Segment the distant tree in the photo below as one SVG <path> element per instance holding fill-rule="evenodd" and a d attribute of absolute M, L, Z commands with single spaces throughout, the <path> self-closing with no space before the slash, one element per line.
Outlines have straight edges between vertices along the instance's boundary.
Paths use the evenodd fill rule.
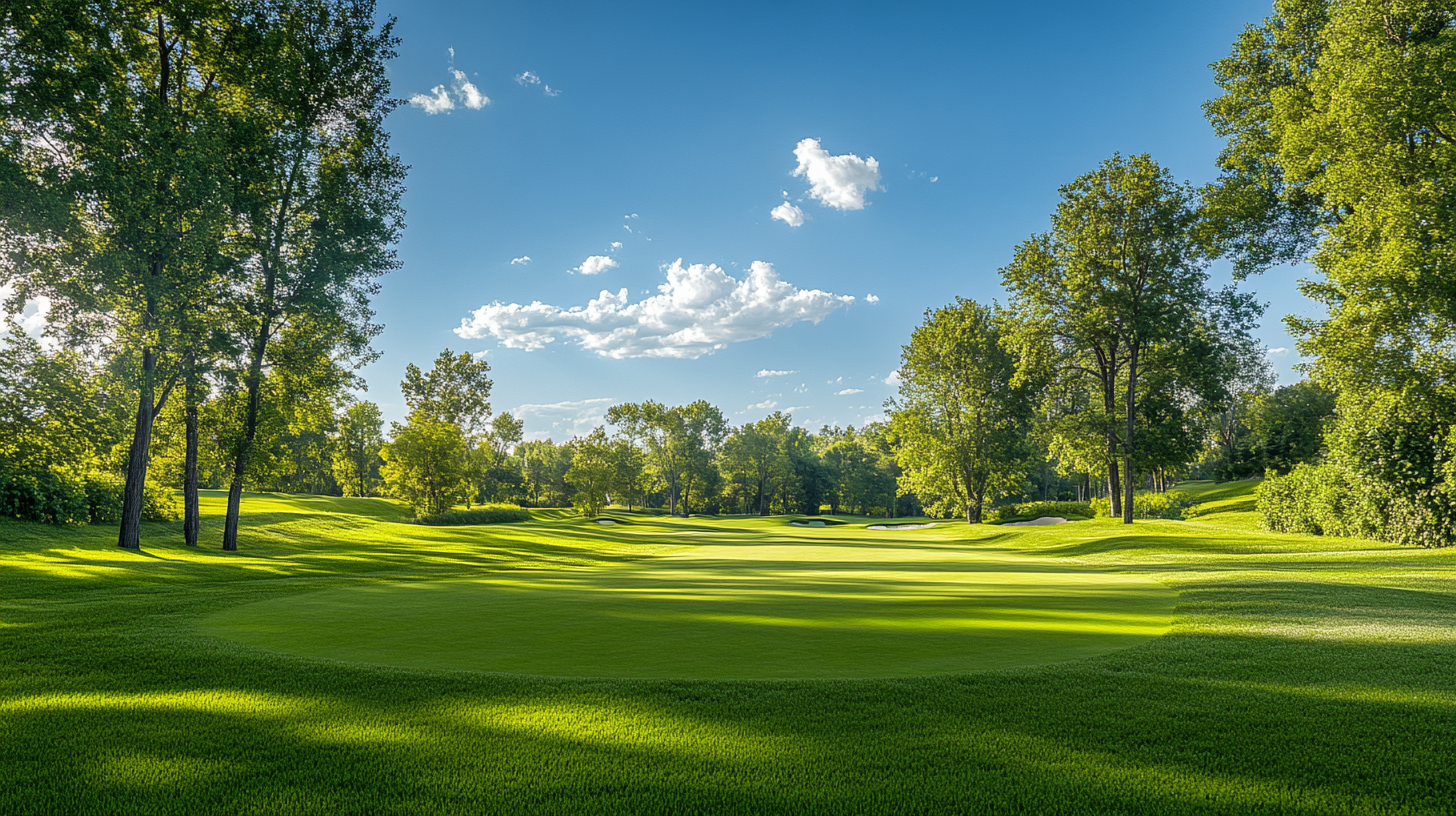
<path fill-rule="evenodd" d="M 1317 462 L 1324 446 L 1324 437 L 1335 417 L 1336 395 L 1312 380 L 1303 380 L 1259 396 L 1254 402 L 1247 420 L 1250 448 L 1256 455 L 1261 470 L 1272 469 L 1281 474 L 1288 473 L 1295 465 Z"/>
<path fill-rule="evenodd" d="M 391 442 L 383 447 L 380 454 L 385 463 L 380 471 L 391 494 L 410 504 L 418 515 L 432 515 L 446 511 L 463 499 L 466 488 L 464 466 L 464 438 L 458 426 L 426 415 L 416 414 L 403 426 L 396 424 Z"/>
<path fill-rule="evenodd" d="M 473 439 L 487 429 L 491 414 L 489 398 L 493 384 L 488 375 L 490 367 L 485 358 L 477 359 L 467 351 L 456 355 L 446 348 L 435 360 L 430 372 L 423 372 L 412 363 L 407 365 L 401 389 L 409 409 L 458 425 L 467 439 Z"/>
<path fill-rule="evenodd" d="M 382 460 L 379 454 L 384 444 L 382 432 L 383 420 L 378 405 L 365 401 L 349 405 L 338 423 L 337 444 L 333 460 L 334 472 L 345 493 L 363 497 L 371 496 L 378 481 Z"/>
<path fill-rule="evenodd" d="M 741 475 L 752 489 L 752 511 L 764 516 L 769 515 L 771 498 L 778 482 L 792 475 L 792 465 L 785 448 L 788 441 L 790 417 L 777 411 L 757 423 L 747 423 L 734 431 L 723 444 L 722 460 L 725 473 L 731 477 Z"/>
<path fill-rule="evenodd" d="M 1086 377 L 1096 390 L 1112 509 L 1129 525 L 1133 519 L 1134 469 L 1139 459 L 1138 394 L 1148 370 L 1178 366 L 1185 342 L 1203 337 L 1211 294 L 1205 289 L 1207 257 L 1195 194 L 1146 155 L 1125 158 L 1117 155 L 1060 189 L 1062 200 L 1052 218 L 1052 230 L 1023 242 L 1001 275 L 1018 318 L 1017 339 L 1024 373 L 1040 377 Z"/>
<path fill-rule="evenodd" d="M 1016 359 L 1006 346 L 1004 326 L 991 309 L 969 300 L 959 299 L 951 305 L 929 312 L 902 351 L 900 396 L 892 408 L 892 425 L 901 440 L 899 455 L 901 489 L 915 493 L 936 510 L 963 513 L 969 523 L 980 523 L 986 502 L 1016 490 L 1023 479 L 1031 450 L 1028 441 L 1035 390 L 1017 377 Z"/>
<path fill-rule="evenodd" d="M 617 456 L 603 429 L 600 425 L 586 437 L 573 440 L 569 445 L 571 449 L 571 465 L 565 475 L 566 481 L 573 490 L 571 504 L 585 516 L 598 516 L 607 504 L 617 476 Z"/>

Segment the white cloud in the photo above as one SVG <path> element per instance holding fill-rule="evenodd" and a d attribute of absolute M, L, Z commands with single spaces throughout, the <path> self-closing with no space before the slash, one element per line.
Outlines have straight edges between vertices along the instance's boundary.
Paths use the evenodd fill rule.
<path fill-rule="evenodd" d="M 747 406 L 746 410 L 769 410 L 775 408 L 778 404 L 775 400 L 767 399 L 765 401 Z"/>
<path fill-rule="evenodd" d="M 468 108 L 478 110 L 483 108 L 490 103 L 489 98 L 480 92 L 476 86 L 468 80 L 467 75 L 462 71 L 452 68 L 451 72 L 454 78 L 453 90 L 457 98 Z"/>
<path fill-rule="evenodd" d="M 938 182 L 938 176 L 933 176 L 928 180 L 932 183 Z"/>
<path fill-rule="evenodd" d="M 1286 355 L 1289 351 L 1289 349 L 1285 347 L 1280 347 L 1266 350 L 1266 355 L 1271 356 L 1281 356 Z"/>
<path fill-rule="evenodd" d="M 611 398 L 597 398 L 546 404 L 523 404 L 509 412 L 525 423 L 524 438 L 528 441 L 536 441 L 551 438 L 558 442 L 564 442 L 574 436 L 586 436 L 597 426 L 604 424 L 606 411 L 616 401 Z"/>
<path fill-rule="evenodd" d="M 610 269 L 618 267 L 619 264 L 613 259 L 607 256 L 597 255 L 591 255 L 580 266 L 569 271 L 585 275 L 595 275 Z"/>
<path fill-rule="evenodd" d="M 444 85 L 439 85 L 432 89 L 431 94 L 415 94 L 409 99 L 410 104 L 424 110 L 426 114 L 432 115 L 440 113 L 447 113 L 454 109 L 455 105 L 446 90 Z"/>
<path fill-rule="evenodd" d="M 44 295 L 25 301 L 19 313 L 11 314 L 5 311 L 4 304 L 14 295 L 14 289 L 11 285 L 0 286 L 0 321 L 13 318 L 23 332 L 33 337 L 40 337 L 48 325 L 48 314 L 51 309 L 51 300 Z M 0 328 L 0 333 L 4 332 L 4 328 Z"/>
<path fill-rule="evenodd" d="M 883 381 L 887 385 L 897 386 L 903 382 L 903 379 L 899 370 L 892 371 Z"/>
<path fill-rule="evenodd" d="M 530 71 L 527 71 L 515 76 L 515 81 L 523 86 L 534 85 L 540 85 L 542 81 L 539 76 Z"/>
<path fill-rule="evenodd" d="M 780 279 L 771 264 L 756 260 L 743 280 L 735 279 L 715 264 L 683 265 L 681 258 L 665 270 L 667 279 L 657 294 L 632 304 L 626 287 L 615 293 L 604 290 L 586 305 L 565 309 L 536 301 L 528 305 L 493 303 L 480 307 L 454 331 L 466 339 L 496 337 L 505 347 L 535 350 L 564 337 L 602 356 L 616 359 L 638 357 L 698 358 L 733 343 L 769 336 L 776 329 L 804 321 L 816 323 L 855 300 L 853 296 L 837 295 L 816 289 L 800 289 Z"/>
<path fill-rule="evenodd" d="M 796 370 L 778 370 L 762 369 L 754 376 L 760 378 L 777 376 L 781 376 L 798 373 Z"/>
<path fill-rule="evenodd" d="M 797 227 L 802 225 L 805 221 L 804 213 L 798 206 L 786 201 L 771 210 L 771 215 L 772 219 L 782 221 L 792 227 Z"/>
<path fill-rule="evenodd" d="M 619 250 L 623 247 L 623 243 L 619 241 L 615 241 L 610 244 L 610 250 L 615 251 Z"/>
<path fill-rule="evenodd" d="M 863 389 L 851 388 L 847 388 L 836 392 L 836 395 L 842 396 L 863 393 Z"/>
<path fill-rule="evenodd" d="M 530 256 L 527 255 L 515 258 L 513 258 L 510 263 L 513 265 L 524 265 L 529 264 L 531 260 Z"/>
<path fill-rule="evenodd" d="M 543 92 L 547 97 L 555 97 L 561 95 L 561 90 L 552 88 L 550 85 L 544 85 Z"/>
<path fill-rule="evenodd" d="M 867 294 L 865 298 L 865 302 L 870 304 L 874 304 L 880 302 L 880 298 L 872 294 Z"/>
<path fill-rule="evenodd" d="M 880 179 L 878 163 L 873 157 L 864 160 L 853 154 L 833 156 L 821 147 L 818 139 L 807 138 L 799 142 L 794 151 L 799 163 L 792 175 L 805 177 L 810 184 L 810 195 L 824 205 L 843 210 L 859 210 L 865 208 L 864 193 L 871 189 L 877 189 Z"/>

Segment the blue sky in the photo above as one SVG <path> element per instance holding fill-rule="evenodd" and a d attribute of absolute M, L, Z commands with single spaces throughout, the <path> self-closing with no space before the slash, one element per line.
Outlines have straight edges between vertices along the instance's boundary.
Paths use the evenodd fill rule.
<path fill-rule="evenodd" d="M 401 269 L 387 278 L 375 305 L 387 328 L 377 344 L 384 357 L 363 372 L 388 418 L 404 416 L 397 385 L 407 362 L 427 365 L 442 348 L 486 353 L 494 371 L 494 408 L 521 413 L 529 436 L 562 439 L 590 429 L 612 401 L 709 399 L 736 424 L 790 407 L 798 425 L 858 424 L 881 414 L 900 349 L 926 310 L 961 296 L 987 301 L 1003 297 L 997 275 L 1019 241 L 1045 228 L 1060 186 L 1114 153 L 1148 152 L 1181 178 L 1200 183 L 1212 177 L 1218 145 L 1199 108 L 1215 91 L 1208 64 L 1225 54 L 1242 26 L 1268 14 L 1268 3 L 1036 3 L 916 5 L 433 3 L 383 2 L 405 42 L 390 68 L 395 96 L 420 98 L 391 115 L 392 143 L 411 167 Z M 1287 382 L 1296 356 L 1278 318 L 1311 309 L 1294 287 L 1303 270 L 1274 270 L 1246 284 L 1271 305 L 1260 333 Z"/>

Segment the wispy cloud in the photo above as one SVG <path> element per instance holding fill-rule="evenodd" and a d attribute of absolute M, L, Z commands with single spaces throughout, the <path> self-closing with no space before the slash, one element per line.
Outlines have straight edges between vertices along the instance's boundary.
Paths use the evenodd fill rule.
<path fill-rule="evenodd" d="M 877 161 L 872 157 L 865 159 L 853 154 L 832 155 L 822 148 L 818 139 L 807 138 L 800 141 L 794 151 L 798 164 L 792 175 L 806 178 L 810 185 L 810 195 L 824 205 L 842 210 L 859 210 L 865 208 L 865 191 L 878 188 L 880 177 Z"/>
<path fill-rule="evenodd" d="M 777 401 L 771 399 L 767 399 L 762 402 L 747 406 L 746 410 L 770 410 L 774 408 L 778 405 Z"/>
<path fill-rule="evenodd" d="M 524 254 L 524 256 L 513 258 L 510 263 L 513 265 L 525 265 L 531 262 L 530 256 Z"/>
<path fill-rule="evenodd" d="M 435 86 L 428 94 L 413 94 L 409 100 L 410 104 L 421 109 L 427 114 L 432 115 L 452 112 L 458 104 L 474 110 L 482 109 L 490 103 L 490 99 L 471 82 L 465 72 L 455 68 L 453 63 L 455 55 L 454 48 L 448 49 L 450 61 L 446 69 L 452 78 L 450 92 L 443 84 Z"/>
<path fill-rule="evenodd" d="M 526 71 L 515 76 L 515 81 L 519 84 L 525 87 L 538 86 L 542 87 L 544 95 L 552 97 L 559 96 L 561 92 L 559 89 L 552 88 L 549 84 L 545 84 L 540 76 L 531 71 Z"/>
<path fill-rule="evenodd" d="M 537 301 L 528 305 L 493 303 L 480 307 L 454 331 L 468 340 L 495 336 L 505 347 L 534 350 L 564 338 L 600 355 L 616 359 L 638 357 L 698 358 L 734 343 L 769 336 L 776 329 L 800 322 L 818 323 L 833 312 L 852 303 L 856 298 L 812 289 L 801 289 L 781 279 L 770 263 L 755 261 L 743 279 L 735 279 L 715 264 L 684 265 L 680 258 L 665 270 L 667 280 L 657 287 L 659 293 L 633 304 L 625 287 L 615 293 L 605 290 L 587 304 L 564 309 Z"/>
<path fill-rule="evenodd" d="M 853 388 L 847 388 L 836 392 L 836 395 L 842 396 L 863 393 L 863 389 Z"/>
<path fill-rule="evenodd" d="M 551 438 L 559 442 L 567 440 L 574 436 L 586 436 L 597 426 L 604 424 L 606 411 L 616 401 L 611 398 L 596 398 L 545 404 L 522 404 L 509 412 L 525 423 L 524 438 L 530 442 Z"/>
<path fill-rule="evenodd" d="M 754 376 L 760 378 L 768 377 L 783 376 L 798 373 L 797 370 L 780 370 L 762 369 Z"/>
<path fill-rule="evenodd" d="M 615 260 L 607 256 L 599 255 L 591 255 L 579 267 L 573 268 L 571 272 L 583 275 L 595 275 L 619 266 Z"/>

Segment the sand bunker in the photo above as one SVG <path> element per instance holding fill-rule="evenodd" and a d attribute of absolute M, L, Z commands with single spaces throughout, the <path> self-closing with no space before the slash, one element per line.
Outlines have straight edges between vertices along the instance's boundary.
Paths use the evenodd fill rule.
<path fill-rule="evenodd" d="M 607 525 L 615 525 L 619 523 L 614 520 L 610 519 L 597 519 L 594 521 L 598 524 Z"/>
<path fill-rule="evenodd" d="M 873 530 L 913 530 L 930 528 L 934 526 L 932 522 L 922 524 L 905 524 L 891 525 L 881 524 L 869 525 L 866 529 Z"/>
<path fill-rule="evenodd" d="M 1042 517 L 1034 520 L 1017 522 L 1010 522 L 1002 526 L 1043 526 L 1056 525 L 1068 523 L 1067 518 L 1057 517 Z"/>

